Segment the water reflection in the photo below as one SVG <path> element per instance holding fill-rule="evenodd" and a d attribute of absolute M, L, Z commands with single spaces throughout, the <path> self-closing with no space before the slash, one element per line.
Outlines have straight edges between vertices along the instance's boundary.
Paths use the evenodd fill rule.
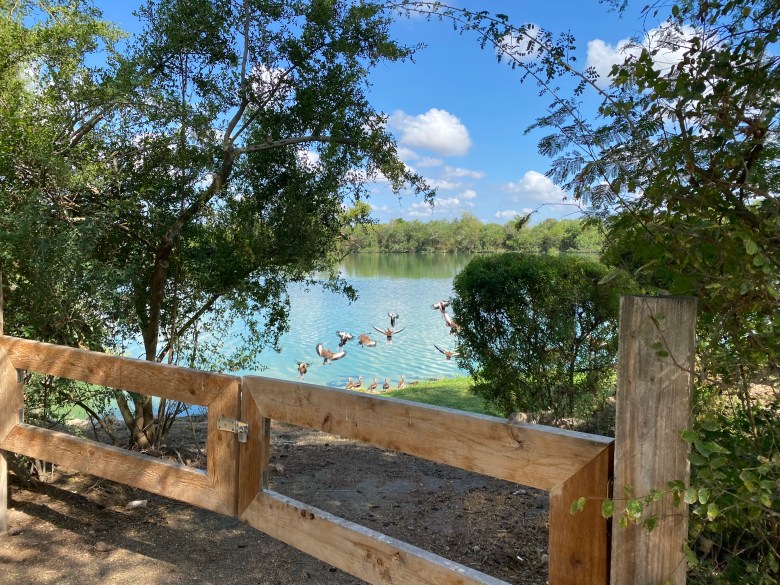
<path fill-rule="evenodd" d="M 354 254 L 345 258 L 340 268 L 345 277 L 357 277 L 391 279 L 416 279 L 421 278 L 450 279 L 467 264 L 474 255 L 467 254 L 378 254 Z"/>
<path fill-rule="evenodd" d="M 337 387 L 346 385 L 348 378 L 363 375 L 365 386 L 376 376 L 381 384 L 387 377 L 394 388 L 403 373 L 407 381 L 465 375 L 454 360 L 448 361 L 434 346 L 454 350 L 455 342 L 439 311 L 431 308 L 432 303 L 452 296 L 452 279 L 468 262 L 472 255 L 363 254 L 347 257 L 341 267 L 342 275 L 358 290 L 359 298 L 353 303 L 338 295 L 325 291 L 295 286 L 291 287 L 290 329 L 281 340 L 281 352 L 264 351 L 260 361 L 268 368 L 261 372 L 244 372 L 290 380 L 298 379 L 297 363 L 301 361 L 312 362 L 304 381 Z M 346 344 L 347 356 L 328 365 L 315 353 L 318 342 L 335 351 L 338 347 L 340 329 L 352 333 L 355 338 Z M 395 327 L 404 331 L 394 335 L 391 344 L 374 327 L 387 328 L 391 324 L 387 313 L 392 311 L 400 315 Z M 367 333 L 378 343 L 372 348 L 363 348 L 356 343 L 360 333 Z"/>

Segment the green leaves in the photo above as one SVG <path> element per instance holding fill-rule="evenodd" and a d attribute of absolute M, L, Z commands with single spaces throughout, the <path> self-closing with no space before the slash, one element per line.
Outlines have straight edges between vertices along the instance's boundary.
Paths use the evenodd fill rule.
<path fill-rule="evenodd" d="M 613 386 L 617 333 L 616 321 L 620 294 L 633 290 L 632 280 L 624 272 L 605 283 L 606 267 L 582 258 L 538 256 L 509 253 L 475 258 L 454 280 L 455 298 L 453 302 L 456 320 L 463 326 L 459 336 L 461 346 L 473 359 L 468 366 L 476 382 L 475 390 L 507 413 L 518 411 L 527 412 L 533 416 L 546 411 L 552 420 L 592 411 L 605 398 Z"/>
<path fill-rule="evenodd" d="M 586 503 L 586 497 L 580 497 L 571 504 L 570 510 L 570 514 L 574 515 L 575 514 L 583 510 Z"/>

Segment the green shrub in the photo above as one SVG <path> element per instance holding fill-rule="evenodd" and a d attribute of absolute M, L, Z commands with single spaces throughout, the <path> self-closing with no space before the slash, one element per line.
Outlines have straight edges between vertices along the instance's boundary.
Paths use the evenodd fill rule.
<path fill-rule="evenodd" d="M 732 400 L 719 400 L 720 412 L 713 408 L 697 418 L 694 429 L 682 434 L 691 444 L 691 484 L 685 493 L 684 502 L 691 505 L 690 526 L 690 583 L 723 584 L 735 583 L 762 585 L 777 584 L 780 570 L 780 401 L 775 397 L 748 405 Z"/>
<path fill-rule="evenodd" d="M 534 419 L 557 423 L 568 417 L 587 417 L 602 401 L 614 384 L 619 306 L 619 296 L 636 290 L 633 280 L 624 273 L 612 272 L 602 264 L 584 258 L 540 256 L 507 253 L 473 259 L 454 280 L 455 297 L 452 304 L 460 327 L 460 351 L 463 357 L 461 361 L 475 381 L 475 391 L 505 414 L 515 411 L 527 412 Z"/>

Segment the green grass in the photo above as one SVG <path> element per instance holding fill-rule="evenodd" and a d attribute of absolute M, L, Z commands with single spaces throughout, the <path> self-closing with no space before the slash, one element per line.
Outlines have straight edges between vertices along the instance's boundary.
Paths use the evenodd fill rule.
<path fill-rule="evenodd" d="M 422 381 L 417 384 L 401 389 L 387 391 L 384 395 L 396 398 L 477 413 L 500 416 L 496 411 L 485 410 L 485 400 L 471 392 L 472 381 L 468 376 L 434 381 Z"/>

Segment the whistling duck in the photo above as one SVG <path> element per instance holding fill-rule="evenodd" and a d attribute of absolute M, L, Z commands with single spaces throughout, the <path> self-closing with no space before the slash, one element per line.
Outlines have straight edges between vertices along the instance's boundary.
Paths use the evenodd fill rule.
<path fill-rule="evenodd" d="M 443 317 L 446 325 L 450 328 L 450 335 L 456 335 L 461 328 L 461 326 L 456 323 L 452 317 L 445 312 L 442 312 Z"/>
<path fill-rule="evenodd" d="M 374 392 L 376 389 L 378 385 L 378 378 L 374 377 L 372 383 L 368 386 L 367 390 L 370 392 Z"/>
<path fill-rule="evenodd" d="M 308 370 L 308 367 L 312 364 L 309 362 L 297 362 L 297 370 L 301 379 L 304 379 L 304 377 Z"/>
<path fill-rule="evenodd" d="M 400 389 L 404 388 L 406 385 L 406 383 L 404 375 L 402 373 L 400 380 L 397 385 L 397 388 Z"/>
<path fill-rule="evenodd" d="M 394 329 L 395 325 L 396 320 L 400 317 L 397 313 L 390 311 L 392 312 L 388 312 L 388 316 L 390 319 L 390 327 Z"/>
<path fill-rule="evenodd" d="M 354 382 L 352 377 L 350 376 L 348 379 L 348 381 L 345 387 L 347 389 L 352 389 L 354 386 Z"/>
<path fill-rule="evenodd" d="M 316 350 L 318 355 L 323 358 L 323 364 L 328 364 L 334 361 L 342 358 L 346 355 L 346 351 L 344 350 L 338 352 L 334 352 L 324 347 L 323 344 L 320 343 L 316 345 Z"/>
<path fill-rule="evenodd" d="M 406 328 L 402 328 L 395 330 L 392 328 L 383 329 L 377 326 L 373 326 L 375 330 L 376 330 L 386 336 L 388 342 L 391 342 L 394 335 L 404 330 Z"/>
<path fill-rule="evenodd" d="M 460 355 L 458 352 L 450 351 L 444 349 L 435 344 L 434 343 L 434 347 L 445 356 L 448 361 L 451 360 L 452 357 L 456 357 Z"/>
<path fill-rule="evenodd" d="M 450 301 L 444 300 L 442 300 L 435 303 L 432 305 L 432 309 L 439 310 L 443 313 L 444 313 L 446 308 L 450 305 Z"/>
<path fill-rule="evenodd" d="M 377 343 L 376 341 L 371 339 L 368 334 L 363 333 L 359 335 L 358 340 L 358 344 L 364 347 L 375 347 Z"/>
<path fill-rule="evenodd" d="M 352 339 L 353 339 L 353 335 L 347 332 L 343 331 L 338 331 L 337 334 L 340 338 L 339 347 L 343 347 L 346 343 Z"/>
<path fill-rule="evenodd" d="M 351 389 L 355 390 L 361 388 L 363 384 L 362 383 L 363 376 L 359 375 L 357 381 L 352 385 Z"/>
<path fill-rule="evenodd" d="M 391 388 L 390 387 L 389 379 L 385 378 L 382 388 L 385 391 Z"/>

